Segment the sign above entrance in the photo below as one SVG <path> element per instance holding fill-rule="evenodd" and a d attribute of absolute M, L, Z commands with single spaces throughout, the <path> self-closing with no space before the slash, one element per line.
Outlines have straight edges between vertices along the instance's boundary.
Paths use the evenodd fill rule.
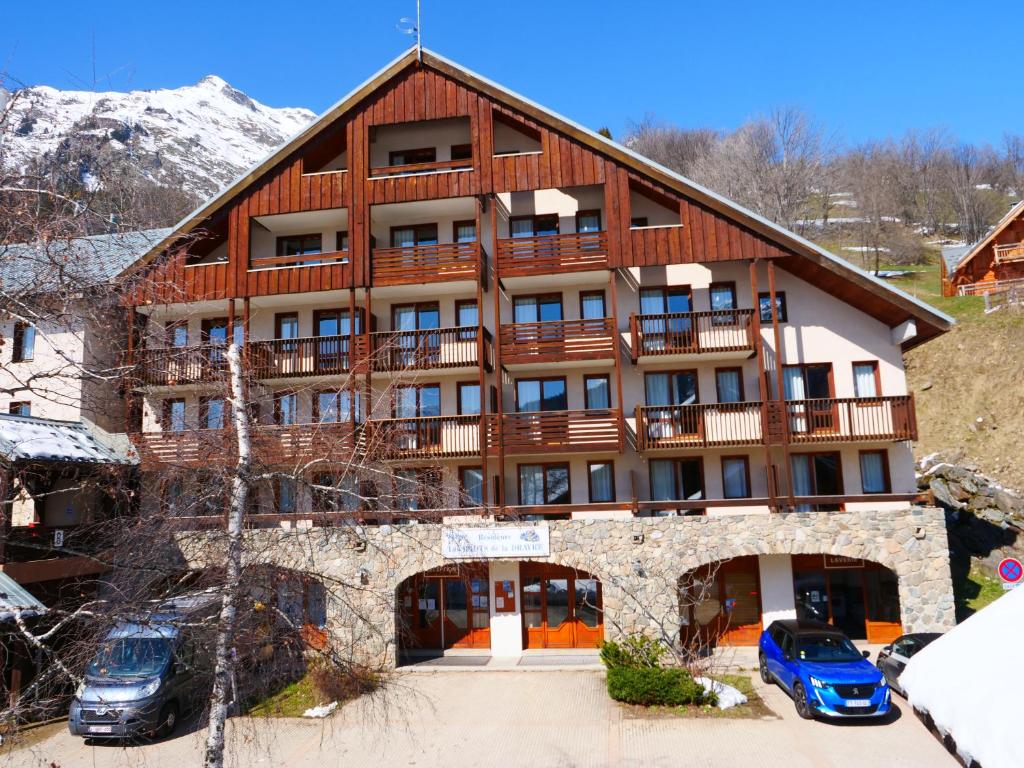
<path fill-rule="evenodd" d="M 490 528 L 479 527 L 449 528 L 442 528 L 442 555 L 447 558 L 545 557 L 550 554 L 548 526 L 512 527 L 503 526 Z"/>
<path fill-rule="evenodd" d="M 847 557 L 846 556 L 825 554 L 823 555 L 824 563 L 824 567 L 828 569 L 859 568 L 863 568 L 865 563 L 863 559 Z"/>

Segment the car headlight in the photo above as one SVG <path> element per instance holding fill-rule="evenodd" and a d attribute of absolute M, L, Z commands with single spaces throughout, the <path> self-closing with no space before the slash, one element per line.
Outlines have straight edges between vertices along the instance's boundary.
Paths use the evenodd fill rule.
<path fill-rule="evenodd" d="M 812 686 L 821 689 L 828 688 L 830 685 L 822 681 L 815 677 L 811 676 L 809 679 Z"/>
<path fill-rule="evenodd" d="M 161 678 L 155 678 L 149 682 L 138 690 L 138 698 L 146 698 L 155 694 L 160 687 L 161 683 Z"/>

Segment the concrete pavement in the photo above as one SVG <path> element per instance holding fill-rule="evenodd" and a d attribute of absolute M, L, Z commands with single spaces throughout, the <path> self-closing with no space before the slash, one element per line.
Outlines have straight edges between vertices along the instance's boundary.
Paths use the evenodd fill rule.
<path fill-rule="evenodd" d="M 939 768 L 957 765 L 899 698 L 902 715 L 887 723 L 820 723 L 799 720 L 788 697 L 778 687 L 757 684 L 768 704 L 780 717 L 754 720 L 635 716 L 606 697 L 602 673 L 591 671 L 546 671 L 542 674 L 507 671 L 439 671 L 435 674 L 401 674 L 381 693 L 357 700 L 326 721 L 234 719 L 229 728 L 228 766 L 356 767 L 433 766 L 480 768 L 594 766 L 659 766 L 791 768 Z M 62 729 L 30 747 L 2 753 L 0 764 L 21 768 L 145 766 L 149 768 L 184 768 L 200 764 L 203 732 L 193 732 L 146 746 L 87 745 Z"/>

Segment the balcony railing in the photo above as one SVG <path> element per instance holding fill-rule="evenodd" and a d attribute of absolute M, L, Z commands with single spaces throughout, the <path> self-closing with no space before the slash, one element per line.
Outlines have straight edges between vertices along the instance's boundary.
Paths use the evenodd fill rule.
<path fill-rule="evenodd" d="M 493 344 L 490 332 L 483 328 L 483 360 L 480 359 L 479 330 L 476 326 L 409 331 L 377 332 L 370 334 L 373 353 L 373 370 L 389 372 L 405 370 L 441 369 L 479 366 L 482 362 L 487 371 L 493 368 Z"/>
<path fill-rule="evenodd" d="M 272 379 L 342 374 L 350 371 L 361 358 L 365 344 L 364 337 L 356 335 L 354 349 L 350 335 L 337 335 L 249 342 L 248 353 L 254 376 L 259 379 Z"/>
<path fill-rule="evenodd" d="M 524 412 L 504 414 L 502 421 L 502 443 L 507 454 L 528 454 L 573 452 L 580 451 L 618 451 L 622 441 L 621 421 L 619 409 L 580 409 L 573 410 Z M 488 423 L 488 438 L 490 450 L 495 451 L 498 445 L 497 428 L 497 416 L 491 416 Z"/>
<path fill-rule="evenodd" d="M 904 440 L 917 440 L 916 416 L 913 395 L 866 398 L 822 398 L 786 401 L 784 405 L 786 429 L 791 443 L 817 443 Z"/>
<path fill-rule="evenodd" d="M 282 267 L 314 266 L 324 264 L 344 264 L 349 263 L 349 251 L 336 251 L 283 256 L 251 257 L 249 269 L 253 270 Z"/>
<path fill-rule="evenodd" d="M 500 332 L 502 361 L 504 365 L 603 359 L 615 358 L 615 329 L 611 317 L 585 320 L 572 320 L 519 323 L 502 326 Z"/>
<path fill-rule="evenodd" d="M 398 175 L 415 174 L 472 169 L 473 163 L 471 158 L 436 161 L 398 165 L 381 166 L 370 168 L 369 173 L 370 178 L 375 178 Z"/>
<path fill-rule="evenodd" d="M 753 309 L 732 309 L 696 312 L 657 314 L 634 314 L 630 316 L 630 327 L 632 358 L 635 363 L 639 357 L 647 356 L 724 353 L 754 353 Z"/>
<path fill-rule="evenodd" d="M 465 242 L 390 248 L 377 248 L 373 250 L 372 259 L 373 285 L 384 286 L 471 280 L 480 279 L 481 248 L 477 242 Z"/>
<path fill-rule="evenodd" d="M 150 348 L 137 350 L 133 353 L 134 375 L 139 383 L 152 386 L 179 385 L 223 380 L 227 369 L 226 345 L 197 345 L 186 347 Z"/>
<path fill-rule="evenodd" d="M 452 458 L 480 456 L 480 414 L 470 415 L 414 417 L 410 418 L 375 419 L 368 423 L 364 436 L 364 449 L 368 454 L 390 460 Z"/>
<path fill-rule="evenodd" d="M 504 239 L 499 240 L 497 257 L 500 276 L 504 278 L 608 269 L 608 250 L 606 232 L 602 232 L 576 233 Z"/>
<path fill-rule="evenodd" d="M 1000 264 L 1010 262 L 1024 261 L 1024 242 L 1007 244 L 994 246 L 995 263 Z"/>
<path fill-rule="evenodd" d="M 987 293 L 991 294 L 1024 288 L 1024 278 L 1015 278 L 1017 279 L 999 280 L 995 280 L 961 285 L 957 286 L 957 295 L 963 296 L 967 295 L 974 296 L 982 296 Z"/>
<path fill-rule="evenodd" d="M 637 449 L 641 451 L 661 449 L 698 448 L 721 446 L 740 446 L 762 444 L 762 402 L 738 402 L 729 403 L 658 406 L 638 406 L 635 413 L 636 421 Z"/>

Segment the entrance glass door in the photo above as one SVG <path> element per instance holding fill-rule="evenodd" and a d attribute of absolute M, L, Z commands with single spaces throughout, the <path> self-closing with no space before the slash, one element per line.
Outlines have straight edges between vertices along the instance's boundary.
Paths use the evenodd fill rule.
<path fill-rule="evenodd" d="M 405 582 L 400 592 L 401 642 L 403 651 L 439 651 L 454 647 L 471 648 L 490 648 L 490 604 L 486 565 L 465 565 L 440 569 L 415 576 Z"/>
<path fill-rule="evenodd" d="M 600 581 L 586 574 L 562 567 L 524 564 L 521 602 L 523 611 L 524 644 L 525 648 L 578 648 L 597 647 L 603 638 L 603 615 Z"/>

